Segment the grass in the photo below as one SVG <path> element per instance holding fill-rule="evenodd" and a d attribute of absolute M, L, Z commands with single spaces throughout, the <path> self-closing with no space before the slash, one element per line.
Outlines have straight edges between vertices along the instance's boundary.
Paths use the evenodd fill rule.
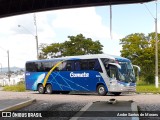
<path fill-rule="evenodd" d="M 139 93 L 152 93 L 157 94 L 155 93 L 160 93 L 160 85 L 159 88 L 156 88 L 154 84 L 148 84 L 142 81 L 139 81 L 137 84 L 136 88 L 136 92 Z"/>
<path fill-rule="evenodd" d="M 20 92 L 24 92 L 25 90 L 25 85 L 23 84 L 19 84 L 17 85 L 5 86 L 3 89 L 3 91 L 9 91 Z"/>

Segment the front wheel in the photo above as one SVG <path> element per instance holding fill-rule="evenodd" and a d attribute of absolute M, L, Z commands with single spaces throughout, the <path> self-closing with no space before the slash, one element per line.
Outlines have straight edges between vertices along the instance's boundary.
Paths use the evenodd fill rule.
<path fill-rule="evenodd" d="M 44 94 L 45 93 L 45 89 L 41 83 L 39 86 L 38 84 L 38 91 L 40 94 Z"/>
<path fill-rule="evenodd" d="M 106 93 L 106 89 L 104 85 L 99 85 L 97 88 L 97 90 L 98 94 L 102 96 L 106 95 L 107 91 Z"/>
<path fill-rule="evenodd" d="M 46 93 L 48 94 L 52 94 L 52 86 L 53 85 L 49 84 L 46 86 Z"/>

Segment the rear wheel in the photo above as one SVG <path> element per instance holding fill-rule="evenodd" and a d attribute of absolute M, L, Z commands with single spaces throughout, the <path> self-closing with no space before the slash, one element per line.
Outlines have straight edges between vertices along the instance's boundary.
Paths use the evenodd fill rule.
<path fill-rule="evenodd" d="M 46 93 L 48 94 L 52 94 L 52 85 L 51 84 L 47 84 L 46 89 Z"/>
<path fill-rule="evenodd" d="M 44 94 L 45 93 L 45 89 L 41 83 L 39 86 L 38 84 L 38 91 L 40 94 Z"/>
<path fill-rule="evenodd" d="M 106 89 L 104 85 L 99 85 L 97 88 L 97 90 L 98 94 L 102 96 L 106 95 L 107 91 L 106 93 Z"/>
<path fill-rule="evenodd" d="M 120 92 L 113 92 L 112 94 L 116 95 L 114 96 L 118 96 L 122 93 Z"/>

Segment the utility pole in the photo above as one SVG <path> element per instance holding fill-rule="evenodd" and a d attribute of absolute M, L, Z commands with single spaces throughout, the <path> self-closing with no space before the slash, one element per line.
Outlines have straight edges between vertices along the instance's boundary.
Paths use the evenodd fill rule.
<path fill-rule="evenodd" d="M 11 77 L 10 72 L 10 68 L 9 55 L 9 50 L 7 50 L 8 62 L 8 74 L 9 84 L 10 86 L 10 75 Z"/>
<path fill-rule="evenodd" d="M 157 0 L 156 1 L 156 12 L 155 25 L 155 84 L 156 88 L 160 87 L 157 85 L 159 84 L 158 79 L 158 41 L 157 28 Z"/>
<path fill-rule="evenodd" d="M 112 40 L 112 6 L 110 4 L 110 36 Z"/>
<path fill-rule="evenodd" d="M 0 63 L 1 67 L 1 75 L 2 73 L 2 63 Z"/>
<path fill-rule="evenodd" d="M 157 26 L 157 0 L 155 0 L 156 8 L 156 17 L 153 16 L 153 15 L 146 5 L 144 4 L 150 14 L 153 18 L 155 22 L 155 87 L 158 88 L 159 87 L 158 74 L 158 39 Z"/>
<path fill-rule="evenodd" d="M 36 44 L 37 56 L 37 61 L 39 59 L 38 52 L 38 39 L 37 28 L 36 15 L 34 12 L 34 22 L 36 30 L 36 36 L 35 34 Z"/>

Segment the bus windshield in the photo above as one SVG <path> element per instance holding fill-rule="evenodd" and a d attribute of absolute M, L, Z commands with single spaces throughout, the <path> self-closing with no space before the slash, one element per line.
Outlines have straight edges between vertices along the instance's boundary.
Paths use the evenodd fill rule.
<path fill-rule="evenodd" d="M 131 63 L 132 62 L 118 62 L 118 63 L 121 67 L 122 68 L 117 68 L 117 67 L 110 64 L 111 63 L 116 63 L 112 61 L 110 61 L 107 59 L 101 59 L 105 67 L 107 74 L 110 78 L 113 78 L 113 76 L 118 80 L 124 82 L 128 82 L 126 83 L 131 82 L 135 82 L 135 76 L 133 67 Z"/>
<path fill-rule="evenodd" d="M 126 82 L 135 82 L 135 75 L 133 67 L 131 63 L 132 62 L 119 62 L 119 64 L 121 67 L 121 69 L 119 69 L 119 79 Z"/>

